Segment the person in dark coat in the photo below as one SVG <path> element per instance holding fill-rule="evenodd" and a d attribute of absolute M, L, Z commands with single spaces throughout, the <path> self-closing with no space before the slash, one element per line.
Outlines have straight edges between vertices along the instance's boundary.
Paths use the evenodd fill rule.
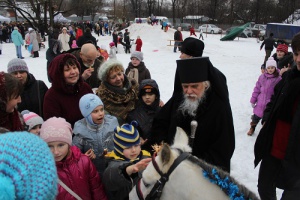
<path fill-rule="evenodd" d="M 92 37 L 91 30 L 90 28 L 86 28 L 86 29 L 83 35 L 77 39 L 77 45 L 78 47 L 82 47 L 83 45 L 87 43 L 91 43 L 95 45 L 96 47 L 97 45 L 97 41 L 95 37 L 93 35 Z"/>
<path fill-rule="evenodd" d="M 52 86 L 45 94 L 43 110 L 45 120 L 55 116 L 64 118 L 73 126 L 75 122 L 83 118 L 79 108 L 79 101 L 82 96 L 89 93 L 93 93 L 91 87 L 86 83 L 85 83 L 80 75 L 80 71 L 81 67 L 74 55 L 66 53 L 56 56 L 50 64 L 49 75 L 52 81 Z"/>
<path fill-rule="evenodd" d="M 160 108 L 159 104 L 160 102 L 160 94 L 158 86 L 155 80 L 151 79 L 144 79 L 139 86 L 139 99 L 137 107 L 132 111 L 128 114 L 126 121 L 129 122 L 133 121 L 137 121 L 139 125 L 137 128 L 138 128 L 140 135 L 140 137 L 144 140 L 145 140 L 149 138 L 151 134 L 150 130 L 151 130 L 153 120 L 155 115 L 159 112 Z"/>
<path fill-rule="evenodd" d="M 43 117 L 43 105 L 45 93 L 47 92 L 48 88 L 44 82 L 40 80 L 36 80 L 33 74 L 29 73 L 29 70 L 27 65 L 25 61 L 19 58 L 15 58 L 11 60 L 10 60 L 7 65 L 7 72 L 13 75 L 14 77 L 18 78 L 24 87 L 24 89 L 22 93 L 21 92 L 21 97 L 22 101 L 19 103 L 17 108 L 20 113 L 24 110 L 28 110 L 32 112 L 36 113 L 42 117 Z"/>
<path fill-rule="evenodd" d="M 131 47 L 130 42 L 130 35 L 129 37 L 130 33 L 129 31 L 128 33 L 128 29 L 125 29 L 124 37 L 124 41 L 126 45 L 125 48 L 125 53 L 128 54 L 126 53 L 131 53 L 130 50 Z"/>
<path fill-rule="evenodd" d="M 277 63 L 277 68 L 280 69 L 280 75 L 281 75 L 289 69 L 290 69 L 290 67 L 294 65 L 293 53 L 292 52 L 288 52 L 288 45 L 284 44 L 278 44 L 276 51 L 276 53 L 272 56 Z"/>
<path fill-rule="evenodd" d="M 114 150 L 106 155 L 109 161 L 108 166 L 104 172 L 103 177 L 103 182 L 105 187 L 106 193 L 110 200 L 122 200 L 129 199 L 129 194 L 132 189 L 136 184 L 141 177 L 143 171 L 151 160 L 150 153 L 141 149 L 141 145 L 140 140 L 139 133 L 136 128 L 137 126 L 136 122 L 132 122 L 131 124 L 124 124 L 115 128 L 114 139 Z"/>
<path fill-rule="evenodd" d="M 198 124 L 196 129 L 194 142 L 190 144 L 192 148 L 192 154 L 205 161 L 219 167 L 230 173 L 230 161 L 235 148 L 235 141 L 233 121 L 227 85 L 225 75 L 212 65 L 208 57 L 201 58 L 193 58 L 177 60 L 177 69 L 184 93 L 174 93 L 170 100 L 161 110 L 154 119 L 151 131 L 151 135 L 147 145 L 151 145 L 163 141 L 172 144 L 176 131 L 176 127 L 181 127 L 190 137 L 191 133 L 191 122 L 195 120 Z"/>
<path fill-rule="evenodd" d="M 131 55 L 131 62 L 129 62 L 128 66 L 125 71 L 125 73 L 128 77 L 133 78 L 140 84 L 142 80 L 147 79 L 151 79 L 151 75 L 149 69 L 146 67 L 144 62 L 143 61 L 143 53 L 138 51 L 134 51 Z"/>
<path fill-rule="evenodd" d="M 118 39 L 118 35 L 116 30 L 114 30 L 112 35 L 113 41 L 115 45 L 115 46 L 117 50 Z"/>
<path fill-rule="evenodd" d="M 174 52 L 175 54 L 178 46 L 178 48 L 179 52 L 181 49 L 181 44 L 183 40 L 182 34 L 181 31 L 181 27 L 178 27 L 177 31 L 174 32 L 174 42 L 175 40 L 174 45 Z"/>
<path fill-rule="evenodd" d="M 264 45 L 265 47 L 266 56 L 265 54 L 264 65 L 268 59 L 271 55 L 271 51 L 272 52 L 274 47 L 276 48 L 277 46 L 275 41 L 273 37 L 273 33 L 270 33 L 269 37 L 264 40 L 260 47 L 260 51 L 263 47 Z"/>
<path fill-rule="evenodd" d="M 100 67 L 103 62 L 103 57 L 99 56 L 100 54 L 99 52 L 93 44 L 89 43 L 85 44 L 80 48 L 72 49 L 66 53 L 72 53 L 77 59 L 81 67 L 81 69 L 80 73 L 84 81 L 89 84 L 91 88 L 97 88 L 100 86 L 101 82 L 98 78 L 97 74 Z"/>
<path fill-rule="evenodd" d="M 261 161 L 258 180 L 258 191 L 261 199 L 276 199 L 276 187 L 283 189 L 282 200 L 294 199 L 298 199 L 300 194 L 300 122 L 299 124 L 300 118 L 300 35 L 298 32 L 294 37 L 291 44 L 294 55 L 295 65 L 282 76 L 282 80 L 275 86 L 274 93 L 264 112 L 263 121 L 263 126 L 256 140 L 254 149 L 255 157 L 254 163 L 256 168 L 260 161 Z"/>
<path fill-rule="evenodd" d="M 57 36 L 55 40 L 55 36 L 52 37 L 54 38 L 51 38 L 49 43 L 50 45 L 46 52 L 47 66 L 47 73 L 48 81 L 51 83 L 52 82 L 49 76 L 49 67 L 52 60 L 57 56 L 61 54 L 61 50 L 62 46 L 60 41 L 57 38 Z"/>

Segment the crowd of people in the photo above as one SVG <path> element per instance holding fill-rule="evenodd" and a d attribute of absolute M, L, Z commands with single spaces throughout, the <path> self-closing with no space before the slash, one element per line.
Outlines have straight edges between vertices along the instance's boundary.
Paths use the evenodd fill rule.
<path fill-rule="evenodd" d="M 159 86 L 155 80 L 151 79 L 151 74 L 144 61 L 141 37 L 137 37 L 135 51 L 130 51 L 130 32 L 125 28 L 124 43 L 116 30 L 112 32 L 109 52 L 106 57 L 97 45 L 97 40 L 92 34 L 92 29 L 100 32 L 98 24 L 93 27 L 60 27 L 60 30 L 53 30 L 49 40 L 49 48 L 47 52 L 47 74 L 52 87 L 48 88 L 42 80 L 36 80 L 31 73 L 18 48 L 26 43 L 26 36 L 22 37 L 19 27 L 15 26 L 11 36 L 16 48 L 17 58 L 12 59 L 7 65 L 7 72 L 0 72 L 0 125 L 1 129 L 0 142 L 0 162 L 15 162 L 13 157 L 5 156 L 12 145 L 17 145 L 20 149 L 41 143 L 46 147 L 39 150 L 49 166 L 45 173 L 52 173 L 51 177 L 44 180 L 49 188 L 44 194 L 49 199 L 128 199 L 129 193 L 151 160 L 151 145 L 163 142 L 171 144 L 175 135 L 176 127 L 180 127 L 191 137 L 191 122 L 197 122 L 195 137 L 191 146 L 193 155 L 230 173 L 230 162 L 235 149 L 235 133 L 227 83 L 225 75 L 215 67 L 208 57 L 203 57 L 204 43 L 195 37 L 182 38 L 180 26 L 174 35 L 174 52 L 180 51 L 180 59 L 176 61 L 177 65 L 172 96 L 165 104 L 161 101 Z M 296 34 L 292 42 L 292 52 L 288 52 L 287 44 L 278 44 L 276 53 L 269 56 L 255 86 L 250 102 L 254 109 L 250 125 L 249 136 L 253 135 L 256 127 L 260 120 L 264 123 L 255 143 L 255 167 L 261 162 L 258 180 L 258 191 L 261 199 L 276 199 L 276 186 L 284 189 L 282 199 L 292 199 L 298 197 L 300 189 L 299 157 L 300 77 L 300 34 Z M 19 185 L 14 177 L 21 174 L 7 175 L 8 166 L 0 164 L 0 181 L 5 180 L 8 185 Z M 127 67 L 117 60 L 117 43 L 125 45 L 125 53 L 130 53 L 130 61 Z M 8 191 L 0 197 L 16 197 L 23 199 L 29 195 L 34 198 L 35 193 L 27 194 L 19 190 L 9 191 L 8 186 L 0 186 L 0 191 Z M 38 49 L 32 47 L 32 57 L 38 57 Z M 29 28 L 29 37 L 32 45 L 34 30 Z M 33 158 L 30 164 L 39 166 Z"/>

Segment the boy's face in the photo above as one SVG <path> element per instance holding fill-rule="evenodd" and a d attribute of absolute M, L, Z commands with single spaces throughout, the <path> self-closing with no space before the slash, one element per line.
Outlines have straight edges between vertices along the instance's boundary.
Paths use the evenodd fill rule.
<path fill-rule="evenodd" d="M 295 51 L 297 52 L 293 52 L 293 57 L 297 67 L 298 71 L 300 71 L 300 50 Z"/>
<path fill-rule="evenodd" d="M 104 119 L 104 107 L 101 105 L 98 106 L 92 111 L 91 116 L 94 123 L 100 125 L 98 124 L 102 124 Z"/>
<path fill-rule="evenodd" d="M 135 66 L 135 67 L 139 65 L 141 61 L 134 57 L 132 57 L 131 60 L 132 65 Z"/>
<path fill-rule="evenodd" d="M 151 104 L 155 101 L 156 95 L 152 93 L 144 93 L 146 94 L 142 96 L 142 98 L 143 102 L 147 105 L 153 105 Z"/>
<path fill-rule="evenodd" d="M 38 136 L 40 135 L 41 124 L 34 126 L 29 132 L 34 134 Z"/>
<path fill-rule="evenodd" d="M 69 145 L 67 143 L 58 141 L 54 141 L 56 142 L 48 142 L 48 145 L 53 155 L 56 162 L 63 160 L 68 154 L 69 152 Z"/>
<path fill-rule="evenodd" d="M 124 156 L 128 159 L 132 160 L 136 159 L 139 155 L 141 151 L 141 145 L 139 144 L 135 145 L 134 145 L 128 148 L 125 148 L 123 151 Z"/>

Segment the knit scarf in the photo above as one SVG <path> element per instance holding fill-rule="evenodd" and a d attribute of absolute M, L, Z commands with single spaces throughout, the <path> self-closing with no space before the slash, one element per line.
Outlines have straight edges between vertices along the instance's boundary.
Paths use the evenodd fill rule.
<path fill-rule="evenodd" d="M 97 93 L 103 102 L 105 106 L 105 110 L 111 114 L 124 120 L 126 119 L 128 113 L 135 108 L 135 105 L 138 99 L 138 85 L 136 81 L 127 79 L 128 78 L 124 76 L 124 87 L 122 88 L 117 87 L 113 86 L 106 82 L 102 82 L 102 83 L 99 88 Z"/>

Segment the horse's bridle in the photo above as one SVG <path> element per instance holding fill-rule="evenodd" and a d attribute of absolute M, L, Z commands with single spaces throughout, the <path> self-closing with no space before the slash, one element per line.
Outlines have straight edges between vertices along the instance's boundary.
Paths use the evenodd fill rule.
<path fill-rule="evenodd" d="M 155 169 L 159 174 L 161 177 L 155 184 L 149 194 L 144 199 L 140 186 L 142 178 L 139 178 L 136 188 L 136 191 L 139 198 L 139 200 L 159 200 L 161 196 L 163 188 L 164 188 L 165 184 L 169 179 L 170 174 L 171 174 L 178 165 L 184 160 L 188 158 L 191 154 L 187 152 L 182 152 L 182 151 L 178 149 L 181 153 L 174 161 L 167 173 L 162 173 L 158 166 L 157 162 L 155 161 L 156 153 L 152 155 L 152 163 Z"/>

